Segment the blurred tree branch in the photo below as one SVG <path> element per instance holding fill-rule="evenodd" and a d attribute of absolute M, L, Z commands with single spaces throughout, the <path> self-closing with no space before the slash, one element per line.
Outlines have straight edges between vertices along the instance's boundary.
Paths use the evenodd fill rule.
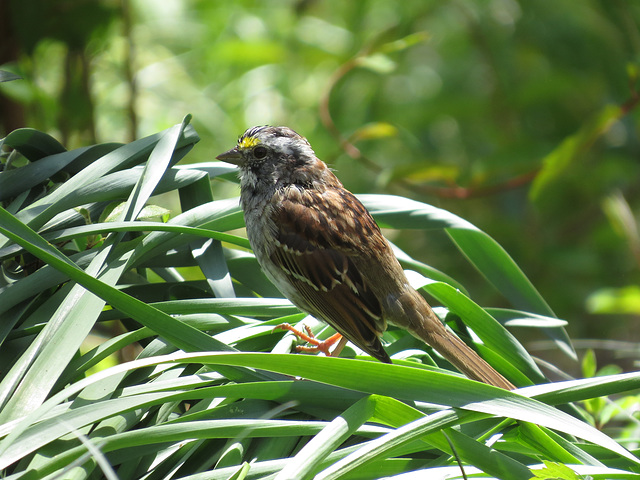
<path fill-rule="evenodd" d="M 335 123 L 331 114 L 330 103 L 331 95 L 337 84 L 351 72 L 361 65 L 360 59 L 371 53 L 372 47 L 367 47 L 339 67 L 330 78 L 319 102 L 319 112 L 322 123 L 325 127 L 337 141 L 344 152 L 350 157 L 362 164 L 371 171 L 377 174 L 383 173 L 384 169 L 362 153 L 355 144 L 358 138 L 355 134 L 348 138 L 344 136 Z M 455 184 L 443 187 L 421 183 L 416 183 L 400 178 L 395 178 L 390 181 L 400 186 L 415 193 L 451 199 L 463 199 L 493 195 L 524 186 L 535 180 L 543 167 L 539 167 L 531 171 L 518 175 L 496 184 L 465 187 Z M 637 87 L 639 75 L 639 69 L 635 66 L 628 66 L 629 82 L 629 97 L 618 109 L 619 113 L 612 118 L 590 135 L 588 144 L 583 147 L 588 148 L 599 138 L 610 129 L 612 125 L 635 109 L 640 101 L 640 94 Z"/>

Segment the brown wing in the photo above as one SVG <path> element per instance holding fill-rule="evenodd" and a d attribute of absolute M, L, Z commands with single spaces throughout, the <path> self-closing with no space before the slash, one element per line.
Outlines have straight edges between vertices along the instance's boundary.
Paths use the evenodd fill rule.
<path fill-rule="evenodd" d="M 336 330 L 367 353 L 384 362 L 390 363 L 390 359 L 384 350 L 379 339 L 386 327 L 380 303 L 355 265 L 353 259 L 364 254 L 363 244 L 354 239 L 363 237 L 367 243 L 383 241 L 379 228 L 361 203 L 350 193 L 343 189 L 331 189 L 323 192 L 290 185 L 277 193 L 281 201 L 277 201 L 273 219 L 277 227 L 277 247 L 271 255 L 271 261 L 285 273 L 302 298 L 297 300 L 298 306 L 328 323 Z"/>

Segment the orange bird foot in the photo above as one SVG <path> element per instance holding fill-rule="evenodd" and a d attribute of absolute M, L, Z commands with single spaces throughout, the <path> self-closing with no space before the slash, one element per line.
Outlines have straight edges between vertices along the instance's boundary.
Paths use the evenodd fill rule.
<path fill-rule="evenodd" d="M 335 334 L 323 341 L 317 339 L 311 330 L 307 325 L 304 325 L 306 333 L 298 329 L 287 323 L 283 323 L 274 327 L 273 331 L 280 329 L 292 332 L 295 335 L 309 344 L 308 346 L 296 346 L 296 351 L 301 352 L 309 352 L 314 353 L 321 352 L 328 356 L 338 356 L 347 341 L 339 332 Z M 330 352 L 330 348 L 337 342 L 339 343 L 334 350 Z"/>

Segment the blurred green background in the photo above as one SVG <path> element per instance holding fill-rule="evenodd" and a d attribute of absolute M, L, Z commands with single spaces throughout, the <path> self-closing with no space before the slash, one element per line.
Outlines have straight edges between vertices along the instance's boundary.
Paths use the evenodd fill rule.
<path fill-rule="evenodd" d="M 247 127 L 259 124 L 287 124 L 309 139 L 319 156 L 333 166 L 346 187 L 355 192 L 389 192 L 433 204 L 459 214 L 495 238 L 513 256 L 560 318 L 569 320 L 568 330 L 579 351 L 596 347 L 600 363 L 615 362 L 632 369 L 640 333 L 640 235 L 637 222 L 640 206 L 639 117 L 640 3 L 621 0 L 484 0 L 261 1 L 131 0 L 5 0 L 0 3 L 0 69 L 17 73 L 24 79 L 0 84 L 0 136 L 25 125 L 53 134 L 69 149 L 99 142 L 127 142 L 176 124 L 189 112 L 202 140 L 185 161 L 206 163 L 231 146 Z M 410 254 L 460 280 L 483 306 L 508 306 L 459 256 L 446 236 L 388 232 L 391 239 Z M 213 186 L 218 197 L 237 195 L 237 186 L 220 182 Z M 547 345 L 533 336 L 527 345 L 532 353 L 545 357 Z"/>

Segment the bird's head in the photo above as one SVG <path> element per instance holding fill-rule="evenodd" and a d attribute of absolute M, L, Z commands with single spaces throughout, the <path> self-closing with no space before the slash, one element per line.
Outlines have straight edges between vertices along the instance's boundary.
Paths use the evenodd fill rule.
<path fill-rule="evenodd" d="M 257 126 L 248 129 L 239 139 L 235 147 L 217 156 L 219 160 L 239 166 L 243 186 L 255 186 L 257 182 L 264 182 L 271 185 L 282 184 L 311 184 L 330 171 L 325 164 L 317 158 L 309 142 L 303 137 L 288 127 Z"/>

